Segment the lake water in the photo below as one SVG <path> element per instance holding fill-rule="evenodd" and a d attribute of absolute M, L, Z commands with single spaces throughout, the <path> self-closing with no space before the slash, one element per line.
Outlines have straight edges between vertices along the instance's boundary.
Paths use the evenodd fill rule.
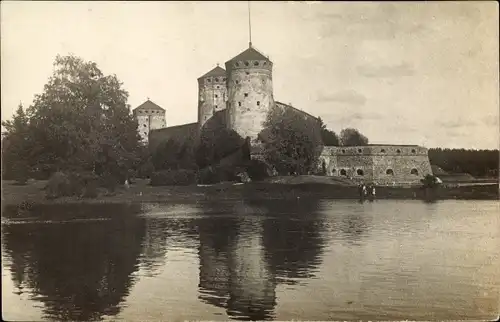
<path fill-rule="evenodd" d="M 7 208 L 2 215 L 2 318 L 9 320 L 124 320 L 128 321 L 241 320 L 306 320 L 439 320 L 492 319 L 499 313 L 500 265 L 499 201 L 443 201 L 434 203 L 386 200 L 370 202 L 319 200 L 260 200 L 254 201 L 178 204 L 108 205 L 61 205 L 37 206 L 28 211 Z"/>

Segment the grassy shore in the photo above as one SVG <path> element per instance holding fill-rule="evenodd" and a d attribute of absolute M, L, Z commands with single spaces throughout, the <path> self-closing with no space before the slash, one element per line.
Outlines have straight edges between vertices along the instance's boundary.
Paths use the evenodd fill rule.
<path fill-rule="evenodd" d="M 90 199 L 85 199 L 74 197 L 67 197 L 50 200 L 46 199 L 44 188 L 47 182 L 30 180 L 27 185 L 17 185 L 11 181 L 2 181 L 2 205 L 18 205 L 24 202 L 42 204 L 75 203 L 116 203 L 139 202 L 196 202 L 206 200 L 276 199 L 305 198 L 344 199 L 359 199 L 358 188 L 341 182 L 332 184 L 314 182 L 304 183 L 287 183 L 259 182 L 236 185 L 229 183 L 225 183 L 209 186 L 182 186 L 156 187 L 150 186 L 148 180 L 137 180 L 128 189 L 119 186 L 114 193 L 102 193 L 98 198 Z M 432 192 L 432 198 L 439 199 L 498 200 L 499 196 L 498 184 L 487 185 L 458 187 L 440 187 Z M 405 188 L 397 187 L 376 187 L 377 199 L 426 199 L 430 194 L 420 187 Z"/>

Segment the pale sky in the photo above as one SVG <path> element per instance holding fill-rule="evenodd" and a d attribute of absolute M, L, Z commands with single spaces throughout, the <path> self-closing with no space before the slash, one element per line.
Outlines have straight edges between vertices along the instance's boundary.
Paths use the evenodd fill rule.
<path fill-rule="evenodd" d="M 323 2 L 251 2 L 253 46 L 270 57 L 274 64 L 273 77 L 275 99 L 321 117 L 330 128 L 338 133 L 343 127 L 355 127 L 367 136 L 371 143 L 416 144 L 428 147 L 499 148 L 499 19 L 497 1 L 485 2 L 403 2 L 399 3 Z M 167 126 L 197 121 L 197 78 L 219 64 L 224 68 L 224 63 L 248 47 L 248 15 L 247 2 L 23 2 L 2 1 L 1 6 L 1 94 L 2 120 L 9 119 L 21 101 L 26 106 L 31 104 L 35 94 L 41 93 L 48 78 L 56 55 L 74 54 L 86 60 L 95 61 L 105 74 L 116 74 L 130 95 L 129 103 L 133 109 L 148 98 L 166 109 Z"/>

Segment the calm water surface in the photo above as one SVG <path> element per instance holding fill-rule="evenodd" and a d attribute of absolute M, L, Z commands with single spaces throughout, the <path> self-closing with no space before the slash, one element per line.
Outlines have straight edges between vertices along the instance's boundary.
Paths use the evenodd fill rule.
<path fill-rule="evenodd" d="M 27 213 L 7 208 L 2 215 L 2 317 L 8 320 L 161 320 L 165 321 L 249 319 L 270 320 L 306 319 L 311 320 L 396 320 L 491 319 L 499 312 L 500 262 L 499 203 L 495 201 L 445 201 L 429 204 L 418 201 L 395 201 L 383 200 L 364 204 L 353 201 L 260 200 L 252 201 L 187 204 L 100 205 L 64 205 L 36 206 Z"/>

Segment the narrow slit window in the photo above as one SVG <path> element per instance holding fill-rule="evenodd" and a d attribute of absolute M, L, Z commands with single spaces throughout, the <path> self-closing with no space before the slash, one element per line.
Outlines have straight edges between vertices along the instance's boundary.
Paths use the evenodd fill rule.
<path fill-rule="evenodd" d="M 257 106 L 260 106 L 260 101 L 257 101 Z"/>
<path fill-rule="evenodd" d="M 238 102 L 238 104 L 241 108 L 242 103 L 241 105 L 241 102 Z"/>
<path fill-rule="evenodd" d="M 244 97 L 248 97 L 248 93 L 244 93 Z"/>

